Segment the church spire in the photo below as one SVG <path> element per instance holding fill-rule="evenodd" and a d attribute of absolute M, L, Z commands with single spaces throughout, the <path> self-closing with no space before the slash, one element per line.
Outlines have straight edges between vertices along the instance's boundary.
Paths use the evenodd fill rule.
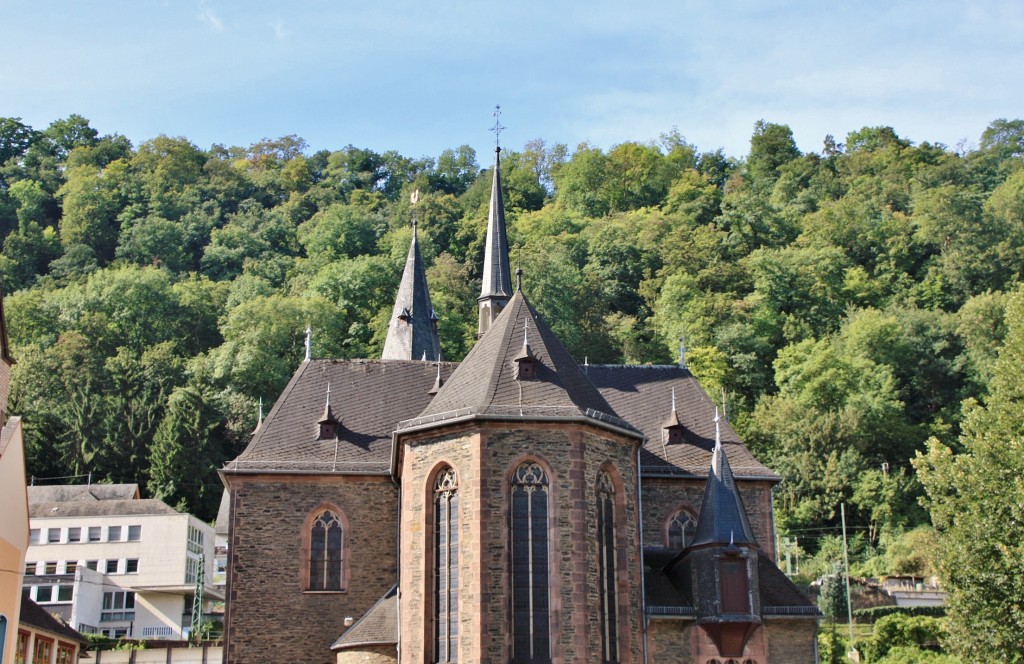
<path fill-rule="evenodd" d="M 505 307 L 513 293 L 500 174 L 500 145 L 496 145 L 488 219 L 481 294 L 478 299 L 479 313 L 478 335 L 482 336 Z M 503 128 L 500 124 L 500 105 L 494 113 L 496 123 L 493 129 L 497 136 Z"/>
<path fill-rule="evenodd" d="M 424 266 L 418 243 L 418 234 L 414 207 L 413 218 L 413 234 L 408 255 L 398 291 L 382 355 L 384 360 L 416 360 L 422 357 L 437 357 L 440 353 L 440 343 L 436 327 L 437 317 L 431 303 Z M 418 200 L 418 191 L 411 196 L 413 206 Z"/>

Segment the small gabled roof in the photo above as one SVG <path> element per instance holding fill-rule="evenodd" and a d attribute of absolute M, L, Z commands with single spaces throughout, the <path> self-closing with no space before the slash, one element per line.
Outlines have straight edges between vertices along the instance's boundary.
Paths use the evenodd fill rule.
<path fill-rule="evenodd" d="M 83 646 L 88 645 L 88 639 L 70 626 L 55 617 L 29 597 L 22 595 L 19 619 L 20 624 L 29 626 L 56 636 L 79 643 Z"/>
<path fill-rule="evenodd" d="M 374 645 L 398 645 L 398 610 L 397 585 L 391 588 L 386 594 L 357 621 L 331 646 L 331 650 L 339 650 Z"/>
<path fill-rule="evenodd" d="M 506 417 L 514 418 L 583 417 L 624 430 L 639 438 L 639 432 L 616 415 L 611 407 L 581 371 L 579 366 L 520 291 L 513 296 L 504 310 L 474 347 L 418 418 L 399 424 L 399 431 L 471 416 Z M 535 379 L 516 380 L 515 358 L 523 352 L 525 335 L 535 362 Z"/>
<path fill-rule="evenodd" d="M 689 544 L 690 548 L 712 545 L 734 545 L 757 546 L 750 524 L 719 436 L 712 454 L 711 465 L 693 540 Z"/>
<path fill-rule="evenodd" d="M 396 298 L 381 359 L 388 360 L 420 360 L 424 357 L 435 362 L 440 354 L 440 344 L 435 323 L 437 319 L 430 298 L 424 265 L 418 243 L 417 229 L 414 222 L 412 240 Z"/>

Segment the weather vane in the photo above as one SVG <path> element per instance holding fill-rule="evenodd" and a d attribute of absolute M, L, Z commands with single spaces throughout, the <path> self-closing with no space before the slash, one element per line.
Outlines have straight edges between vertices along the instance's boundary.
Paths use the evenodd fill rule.
<path fill-rule="evenodd" d="M 495 125 L 489 130 L 495 132 L 496 148 L 500 148 L 500 132 L 507 128 L 500 124 L 501 105 L 496 105 L 494 113 L 492 115 L 495 119 Z"/>

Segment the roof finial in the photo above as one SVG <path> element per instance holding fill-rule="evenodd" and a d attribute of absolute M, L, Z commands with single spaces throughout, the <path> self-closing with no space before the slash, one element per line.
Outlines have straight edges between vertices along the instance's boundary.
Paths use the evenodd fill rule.
<path fill-rule="evenodd" d="M 264 417 L 263 408 L 263 401 L 261 396 L 259 399 L 258 423 L 258 427 L 262 425 Z"/>
<path fill-rule="evenodd" d="M 305 360 L 307 361 L 311 360 L 312 334 L 311 326 L 307 326 L 305 333 Z"/>
<path fill-rule="evenodd" d="M 676 395 L 675 387 L 673 387 L 672 390 L 672 410 L 673 412 L 677 410 Z"/>
<path fill-rule="evenodd" d="M 326 400 L 326 407 L 330 408 L 330 399 L 331 391 L 330 382 L 327 383 Z"/>
<path fill-rule="evenodd" d="M 718 407 L 716 405 L 715 410 L 714 424 L 715 422 L 715 447 L 712 454 L 712 471 L 717 476 L 720 472 L 720 465 L 719 454 L 723 452 L 721 447 L 720 424 L 720 420 Z"/>
<path fill-rule="evenodd" d="M 500 124 L 501 107 L 500 104 L 495 106 L 495 110 L 492 115 L 495 119 L 495 125 L 489 130 L 495 132 L 496 151 L 500 151 L 500 132 L 507 128 Z"/>
<path fill-rule="evenodd" d="M 412 211 L 412 220 L 414 236 L 415 239 L 417 228 L 417 224 L 416 207 L 418 203 L 420 195 L 420 191 L 417 189 L 412 192 L 410 196 L 410 200 Z"/>
<path fill-rule="evenodd" d="M 524 347 L 529 347 L 528 337 L 529 321 L 528 317 L 524 319 Z"/>

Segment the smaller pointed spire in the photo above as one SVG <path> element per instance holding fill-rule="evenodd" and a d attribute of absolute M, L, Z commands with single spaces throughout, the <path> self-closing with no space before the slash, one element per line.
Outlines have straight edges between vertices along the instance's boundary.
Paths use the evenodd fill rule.
<path fill-rule="evenodd" d="M 683 439 L 683 425 L 678 415 L 676 397 L 675 387 L 673 387 L 672 392 L 671 409 L 668 417 L 663 427 L 666 431 L 669 444 L 681 443 Z"/>
<path fill-rule="evenodd" d="M 500 174 L 500 142 L 496 140 L 495 156 L 488 216 L 481 291 L 478 301 L 479 319 L 478 336 L 483 336 L 507 304 L 512 295 L 511 272 L 509 262 L 509 253 Z M 504 128 L 500 124 L 500 106 L 495 111 L 496 123 L 493 129 L 497 137 Z"/>
<path fill-rule="evenodd" d="M 257 424 L 252 433 L 254 435 L 259 432 L 263 424 L 264 417 L 263 408 L 263 401 L 262 397 L 259 398 L 258 415 L 258 420 Z"/>
<path fill-rule="evenodd" d="M 435 382 L 432 388 L 427 393 L 433 396 L 438 393 L 443 385 L 443 380 L 441 374 L 441 357 L 440 353 L 437 357 L 437 372 Z"/>
<path fill-rule="evenodd" d="M 419 247 L 415 205 L 419 199 L 418 191 L 413 193 L 411 200 L 414 206 L 412 240 L 396 298 L 381 358 L 387 360 L 414 360 L 433 356 L 441 349 L 436 326 L 438 318 L 430 300 L 425 269 Z"/>
<path fill-rule="evenodd" d="M 712 454 L 711 465 L 694 538 L 690 546 L 721 545 L 728 543 L 732 546 L 739 544 L 751 547 L 758 547 L 753 533 L 721 439 L 720 417 L 716 407 L 715 419 L 715 444 Z"/>
<path fill-rule="evenodd" d="M 516 365 L 516 369 L 515 380 L 527 380 L 535 378 L 537 360 L 533 353 L 529 343 L 529 317 L 524 317 L 524 337 L 522 349 L 512 360 Z"/>
<path fill-rule="evenodd" d="M 305 361 L 311 361 L 312 337 L 312 331 L 310 326 L 307 326 L 305 333 Z"/>

